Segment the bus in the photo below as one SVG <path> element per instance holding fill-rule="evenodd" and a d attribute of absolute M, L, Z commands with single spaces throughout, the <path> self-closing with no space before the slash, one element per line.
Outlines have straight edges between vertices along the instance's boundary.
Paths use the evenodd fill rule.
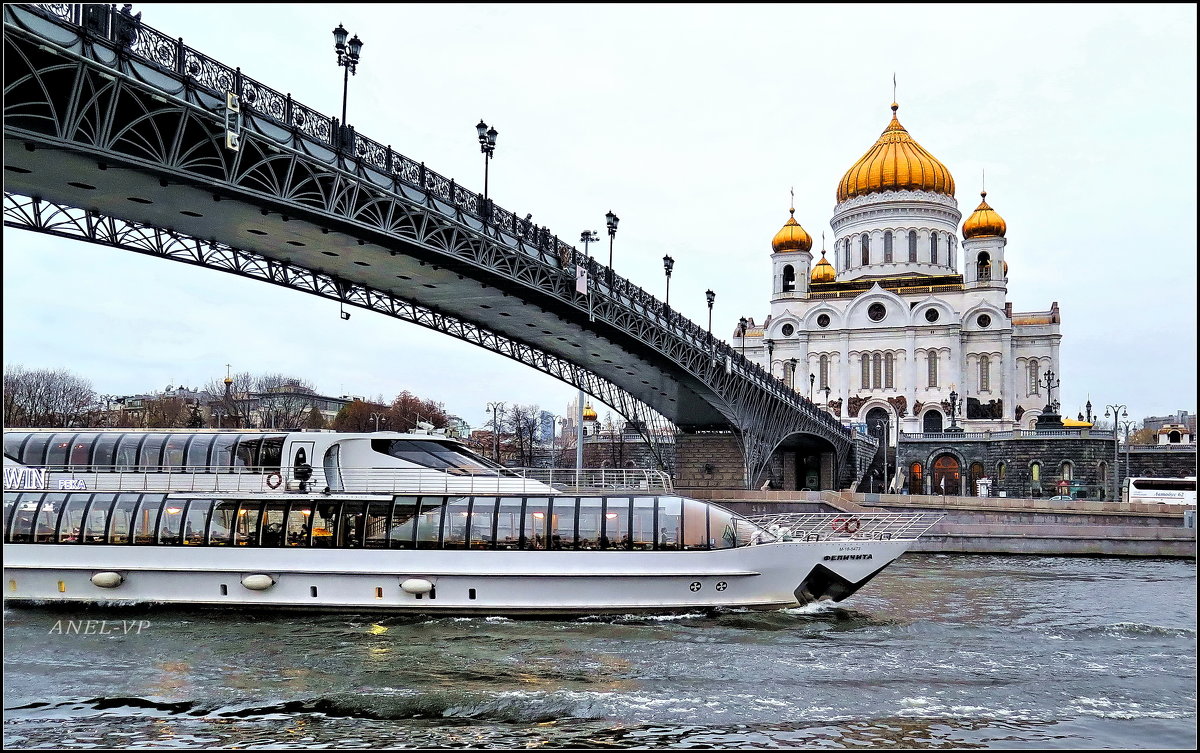
<path fill-rule="evenodd" d="M 1195 506 L 1197 502 L 1197 489 L 1196 476 L 1181 478 L 1130 477 L 1123 480 L 1121 498 L 1123 502 L 1180 504 Z"/>

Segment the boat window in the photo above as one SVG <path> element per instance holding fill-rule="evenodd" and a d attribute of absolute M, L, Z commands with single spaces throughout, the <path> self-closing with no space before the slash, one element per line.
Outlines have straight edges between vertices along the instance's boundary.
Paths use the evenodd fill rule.
<path fill-rule="evenodd" d="M 737 545 L 736 528 L 733 514 L 727 510 L 714 505 L 709 509 L 709 539 L 710 547 L 717 549 L 731 548 Z"/>
<path fill-rule="evenodd" d="M 40 493 L 27 493 L 19 495 L 13 495 L 14 505 L 7 511 L 12 517 L 6 522 L 7 540 L 11 542 L 22 543 L 30 541 L 32 533 L 35 514 L 38 506 L 45 494 Z M 10 495 L 6 494 L 6 504 Z"/>
<path fill-rule="evenodd" d="M 234 466 L 233 453 L 233 446 L 240 437 L 235 434 L 222 434 L 216 436 L 213 444 L 210 459 L 210 465 L 215 466 L 214 472 L 230 473 L 230 466 Z"/>
<path fill-rule="evenodd" d="M 550 522 L 549 498 L 527 498 L 525 509 L 523 531 L 521 542 L 521 549 L 547 549 L 547 528 Z"/>
<path fill-rule="evenodd" d="M 578 525 L 578 548 L 591 550 L 598 548 L 601 531 L 601 521 L 603 517 L 603 500 L 599 497 L 584 497 L 579 500 L 577 517 Z"/>
<path fill-rule="evenodd" d="M 25 465 L 36 466 L 41 466 L 45 465 L 45 452 L 52 435 L 45 433 L 34 433 L 25 445 L 20 454 L 20 462 Z"/>
<path fill-rule="evenodd" d="M 578 498 L 561 496 L 553 498 L 550 548 L 556 550 L 575 549 L 577 540 L 576 533 L 577 510 Z"/>
<path fill-rule="evenodd" d="M 120 436 L 118 443 L 114 452 L 113 471 L 118 472 L 126 472 L 134 470 L 137 465 L 137 453 L 142 440 L 146 438 L 145 434 L 126 433 Z"/>
<path fill-rule="evenodd" d="M 468 546 L 473 549 L 493 549 L 494 526 L 496 521 L 497 499 L 493 497 L 474 497 L 472 506 L 468 542 Z"/>
<path fill-rule="evenodd" d="M 30 434 L 26 432 L 5 432 L 4 437 L 4 456 L 21 463 L 20 454 L 21 445 Z"/>
<path fill-rule="evenodd" d="M 602 549 L 630 549 L 630 517 L 632 500 L 628 498 L 605 498 L 605 507 L 603 527 L 600 543 Z"/>
<path fill-rule="evenodd" d="M 116 500 L 116 493 L 99 493 L 95 494 L 83 525 L 82 539 L 83 543 L 106 543 L 106 533 L 109 515 Z"/>
<path fill-rule="evenodd" d="M 85 508 L 92 495 L 86 494 L 67 495 L 57 520 L 57 541 L 62 542 L 78 542 Z"/>
<path fill-rule="evenodd" d="M 82 469 L 87 467 L 90 463 L 90 452 L 97 435 L 94 433 L 82 433 L 73 438 L 68 461 L 72 469 Z"/>
<path fill-rule="evenodd" d="M 117 502 L 110 516 L 106 540 L 112 544 L 128 544 L 133 514 L 139 498 L 138 493 L 123 493 L 118 495 Z"/>
<path fill-rule="evenodd" d="M 178 544 L 181 539 L 182 524 L 189 500 L 175 499 L 167 499 L 159 523 L 158 544 L 171 545 Z"/>
<path fill-rule="evenodd" d="M 51 437 L 46 455 L 46 466 L 51 470 L 61 470 L 65 468 L 69 448 L 71 447 L 73 433 L 56 433 Z"/>
<path fill-rule="evenodd" d="M 418 503 L 417 497 L 396 497 L 393 502 L 391 518 L 391 528 L 387 545 L 392 548 L 410 549 L 414 547 L 415 525 Z"/>
<path fill-rule="evenodd" d="M 334 546 L 339 503 L 317 503 L 313 509 L 312 537 L 311 545 L 317 547 L 330 547 Z"/>
<path fill-rule="evenodd" d="M 115 433 L 107 433 L 99 435 L 95 442 L 91 460 L 91 464 L 99 470 L 105 470 L 114 464 L 114 460 L 113 456 L 116 445 L 122 435 Z"/>
<path fill-rule="evenodd" d="M 417 521 L 416 549 L 434 549 L 440 546 L 443 509 L 447 498 L 430 496 L 421 497 L 420 511 Z"/>
<path fill-rule="evenodd" d="M 233 543 L 237 546 L 260 546 L 259 534 L 263 502 L 246 500 L 241 503 L 237 515 L 237 523 L 234 528 Z"/>
<path fill-rule="evenodd" d="M 497 548 L 504 549 L 515 549 L 521 546 L 521 523 L 524 500 L 517 498 L 506 498 L 500 498 L 496 514 L 496 532 L 495 536 Z"/>
<path fill-rule="evenodd" d="M 158 527 L 158 520 L 165 515 L 163 508 L 165 504 L 165 494 L 144 494 L 141 499 L 140 505 L 134 514 L 134 527 L 132 535 L 134 544 L 155 544 L 155 532 Z"/>
<path fill-rule="evenodd" d="M 666 550 L 679 550 L 683 541 L 681 500 L 677 497 L 660 497 L 658 503 L 658 536 L 656 540 L 656 548 Z"/>
<path fill-rule="evenodd" d="M 683 499 L 683 517 L 684 549 L 708 549 L 709 536 L 708 531 L 708 515 L 709 505 L 695 500 Z"/>
<path fill-rule="evenodd" d="M 392 507 L 392 500 L 384 502 L 370 502 L 365 513 L 365 525 L 363 545 L 367 548 L 387 548 L 388 522 L 389 511 Z"/>
<path fill-rule="evenodd" d="M 33 530 L 33 541 L 43 543 L 53 542 L 58 515 L 66 494 L 44 494 L 39 502 L 39 508 L 37 512 Z"/>
<path fill-rule="evenodd" d="M 262 442 L 262 437 L 249 437 L 243 436 L 236 446 L 232 464 L 237 467 L 234 472 L 241 472 L 240 469 L 245 468 L 249 469 L 256 468 L 259 464 L 259 455 Z"/>
<path fill-rule="evenodd" d="M 187 450 L 185 465 L 193 471 L 206 471 L 209 464 L 208 455 L 216 435 L 203 434 L 201 435 L 196 435 Z"/>
<path fill-rule="evenodd" d="M 362 546 L 362 539 L 364 531 L 364 503 L 356 501 L 345 502 L 338 514 L 337 546 L 358 548 Z"/>
<path fill-rule="evenodd" d="M 653 549 L 656 531 L 655 519 L 656 515 L 656 498 L 639 497 L 634 499 L 633 510 L 632 549 L 641 550 Z"/>
<path fill-rule="evenodd" d="M 310 505 L 303 502 L 298 502 L 293 504 L 288 514 L 286 525 L 286 541 L 288 546 L 308 546 L 310 543 L 312 515 L 312 509 Z"/>
<path fill-rule="evenodd" d="M 466 547 L 466 537 L 468 521 L 470 497 L 455 497 L 450 499 L 449 503 L 446 508 L 443 539 L 443 549 L 462 549 Z"/>
<path fill-rule="evenodd" d="M 4 533 L 6 541 L 11 541 L 11 525 L 15 523 L 15 512 L 17 508 L 17 502 L 19 495 L 14 492 L 3 492 L 4 518 Z"/>
<path fill-rule="evenodd" d="M 140 469 L 155 471 L 160 470 L 161 462 L 161 453 L 162 447 L 167 438 L 166 434 L 151 434 L 147 436 L 142 444 L 138 454 L 138 465 Z"/>
<path fill-rule="evenodd" d="M 426 440 L 395 440 L 373 439 L 372 449 L 399 459 L 425 467 L 443 470 L 456 475 L 470 474 L 475 475 L 495 475 L 498 471 L 507 476 L 512 473 L 500 471 L 500 467 L 463 448 Z"/>
<path fill-rule="evenodd" d="M 282 465 L 282 450 L 285 436 L 268 436 L 263 439 L 259 463 L 263 467 L 275 470 L 279 470 Z"/>
<path fill-rule="evenodd" d="M 164 450 L 162 464 L 172 468 L 178 468 L 184 465 L 185 453 L 188 441 L 194 437 L 194 435 L 184 434 L 172 434 L 167 439 Z"/>
<path fill-rule="evenodd" d="M 210 519 L 207 535 L 207 540 L 210 545 L 226 546 L 231 544 L 233 528 L 239 504 L 236 500 L 218 500 L 215 504 Z"/>
<path fill-rule="evenodd" d="M 212 507 L 213 501 L 208 499 L 197 499 L 190 502 L 183 528 L 183 543 L 187 545 L 203 545 L 205 541 L 205 534 L 208 517 Z"/>
<path fill-rule="evenodd" d="M 484 469 L 493 470 L 501 467 L 462 447 L 456 446 L 435 441 L 416 441 L 412 443 L 419 448 L 444 461 L 451 466 L 471 470 Z"/>

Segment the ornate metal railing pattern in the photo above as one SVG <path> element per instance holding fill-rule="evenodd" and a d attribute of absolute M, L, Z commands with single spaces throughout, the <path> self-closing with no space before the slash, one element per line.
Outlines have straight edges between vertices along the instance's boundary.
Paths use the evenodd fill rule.
<path fill-rule="evenodd" d="M 112 83 L 113 92 L 138 95 L 131 81 L 172 98 L 179 133 L 190 126 L 190 135 L 218 127 L 228 93 L 238 94 L 244 114 L 242 149 L 231 157 L 218 146 L 204 154 L 193 143 L 186 152 L 168 144 L 119 143 L 120 134 L 106 133 L 85 146 L 117 153 L 193 179 L 198 177 L 359 224 L 365 228 L 453 255 L 554 297 L 648 344 L 695 377 L 715 394 L 713 405 L 742 435 L 748 474 L 753 479 L 781 440 L 797 430 L 823 436 L 844 458 L 854 441 L 846 428 L 757 365 L 641 289 L 541 228 L 502 208 L 412 160 L 293 100 L 108 6 L 57 5 L 5 7 L 5 33 L 22 28 L 35 39 L 49 20 L 80 26 L 81 39 L 52 39 L 81 60 L 79 78 L 88 76 L 87 63 L 119 69 L 129 80 Z M 79 123 L 89 120 L 92 131 L 111 129 L 95 101 L 78 102 L 77 123 L 55 122 L 52 138 L 78 146 Z M 48 135 L 38 117 L 6 106 L 6 132 Z M 586 265 L 592 282 L 589 297 L 574 292 L 572 268 Z M 334 288 L 340 300 L 354 302 L 358 287 L 346 282 Z M 155 106 L 144 96 L 137 102 L 145 111 Z M 16 79 L 6 75 L 6 91 L 14 89 Z M 28 78 L 37 78 L 40 73 L 32 62 Z M 327 172 L 317 173 L 313 161 L 324 164 Z M 107 84 L 97 80 L 91 86 L 102 90 Z M 301 176 L 287 185 L 284 176 Z M 149 123 L 156 113 L 141 115 Z"/>

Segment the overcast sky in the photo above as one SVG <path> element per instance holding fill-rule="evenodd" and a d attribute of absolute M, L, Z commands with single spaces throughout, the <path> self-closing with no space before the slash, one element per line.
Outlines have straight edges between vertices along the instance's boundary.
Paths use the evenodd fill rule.
<path fill-rule="evenodd" d="M 1131 418 L 1196 408 L 1196 6 L 1192 5 L 332 5 L 138 5 L 145 23 L 325 113 L 340 115 L 342 87 L 331 31 L 339 22 L 364 41 L 360 67 L 349 83 L 349 121 L 362 133 L 478 191 L 484 172 L 474 128 L 481 117 L 500 132 L 488 182 L 492 199 L 573 242 L 585 228 L 603 233 L 606 210 L 620 215 L 614 268 L 661 298 L 664 253 L 675 258 L 670 303 L 704 326 L 706 287 L 715 290 L 714 331 L 728 340 L 740 315 L 763 321 L 770 307 L 770 240 L 787 218 L 790 188 L 795 187 L 796 218 L 817 241 L 829 228 L 837 182 L 887 126 L 895 71 L 900 122 L 953 173 L 964 218 L 978 203 L 981 171 L 986 170 L 988 201 L 1008 222 L 1009 299 L 1017 312 L 1062 308 L 1062 412 L 1073 416 L 1084 404 L 1127 403 Z M 392 397 L 407 389 L 480 426 L 487 401 L 534 404 L 561 415 L 575 390 L 538 372 L 445 336 L 362 310 L 342 322 L 335 303 L 253 281 L 136 254 L 5 228 L 3 261 L 4 360 L 31 368 L 65 368 L 90 379 L 100 393 L 129 394 L 176 385 L 199 386 L 226 371 L 287 372 L 310 379 L 321 393 Z M 294 347 L 297 326 L 310 334 L 304 349 Z M 592 252 L 606 259 L 606 242 Z"/>

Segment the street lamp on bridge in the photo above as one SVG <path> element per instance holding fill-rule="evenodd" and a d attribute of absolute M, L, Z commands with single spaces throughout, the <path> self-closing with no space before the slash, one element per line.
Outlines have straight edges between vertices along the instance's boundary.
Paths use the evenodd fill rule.
<path fill-rule="evenodd" d="M 347 111 L 348 79 L 350 74 L 355 74 L 363 43 L 356 35 L 347 42 L 348 31 L 340 24 L 332 31 L 335 38 L 335 50 L 337 54 L 337 64 L 345 68 L 341 124 L 344 129 L 346 125 Z"/>
<path fill-rule="evenodd" d="M 708 339 L 711 344 L 712 337 L 711 333 L 712 321 L 712 311 L 715 299 L 715 291 L 709 289 L 705 292 L 708 310 Z"/>
<path fill-rule="evenodd" d="M 608 276 L 608 284 L 612 286 L 613 244 L 618 227 L 619 219 L 610 209 L 606 214 L 606 225 L 608 234 L 610 238 L 610 251 L 607 278 Z"/>
<path fill-rule="evenodd" d="M 798 358 L 791 358 L 788 362 L 790 367 L 789 378 L 789 387 L 794 391 L 794 382 L 795 374 L 798 363 Z"/>
<path fill-rule="evenodd" d="M 674 264 L 674 259 L 668 255 L 664 255 L 663 260 L 664 268 L 666 276 L 666 288 L 665 305 L 669 306 L 669 294 L 670 280 Z"/>
<path fill-rule="evenodd" d="M 485 217 L 490 217 L 488 199 L 489 163 L 495 149 L 496 139 L 498 133 L 493 127 L 489 127 L 482 119 L 477 125 L 478 138 L 481 150 L 484 155 L 485 169 L 484 198 L 484 205 L 481 209 L 481 214 Z"/>
<path fill-rule="evenodd" d="M 773 358 L 774 340 L 770 338 L 764 338 L 764 344 L 766 347 L 768 358 L 768 374 L 773 377 Z"/>
<path fill-rule="evenodd" d="M 1123 404 L 1111 404 L 1106 406 L 1105 418 L 1110 418 L 1110 412 L 1113 419 L 1114 451 L 1113 494 L 1112 501 L 1120 501 L 1120 477 L 1118 427 L 1122 418 L 1127 418 L 1127 406 Z M 1126 471 L 1128 476 L 1129 470 L 1127 466 Z"/>
<path fill-rule="evenodd" d="M 739 317 L 739 336 L 741 340 L 741 354 L 744 359 L 745 357 L 745 341 L 748 323 L 747 317 Z"/>

